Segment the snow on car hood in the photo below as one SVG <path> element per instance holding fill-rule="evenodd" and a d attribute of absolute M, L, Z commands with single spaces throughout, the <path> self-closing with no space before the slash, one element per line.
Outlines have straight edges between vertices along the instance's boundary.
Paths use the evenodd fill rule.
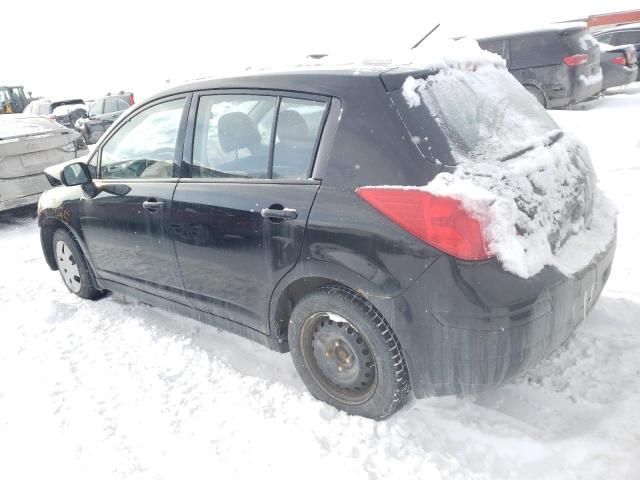
<path fill-rule="evenodd" d="M 616 209 L 598 188 L 588 151 L 578 139 L 561 131 L 550 117 L 504 68 L 504 63 L 470 43 L 460 45 L 461 56 L 430 61 L 438 70 L 425 78 L 407 77 L 402 88 L 404 99 L 411 108 L 426 106 L 449 140 L 456 166 L 440 173 L 427 186 L 417 187 L 436 195 L 458 199 L 470 213 L 482 223 L 489 248 L 506 270 L 524 278 L 530 278 L 548 265 L 554 266 L 567 275 L 573 275 L 588 266 L 598 254 L 604 251 L 614 238 Z M 458 97 L 450 91 L 462 91 Z"/>

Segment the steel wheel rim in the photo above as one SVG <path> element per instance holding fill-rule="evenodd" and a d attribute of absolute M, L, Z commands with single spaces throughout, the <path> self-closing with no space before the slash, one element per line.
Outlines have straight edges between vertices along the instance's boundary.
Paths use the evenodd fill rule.
<path fill-rule="evenodd" d="M 363 335 L 344 317 L 330 312 L 319 312 L 308 317 L 303 326 L 300 337 L 300 347 L 305 364 L 312 377 L 325 393 L 340 402 L 356 405 L 364 403 L 372 397 L 376 389 L 378 380 L 378 368 L 371 347 Z"/>
<path fill-rule="evenodd" d="M 81 281 L 78 266 L 71 250 L 65 242 L 59 239 L 56 245 L 56 258 L 59 270 L 65 284 L 72 292 L 77 293 L 81 290 Z"/>

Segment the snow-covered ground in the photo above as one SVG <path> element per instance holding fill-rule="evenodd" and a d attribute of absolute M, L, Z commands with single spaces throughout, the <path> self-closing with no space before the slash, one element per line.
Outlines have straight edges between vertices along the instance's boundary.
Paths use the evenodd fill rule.
<path fill-rule="evenodd" d="M 438 398 L 417 401 L 382 424 L 344 414 L 311 398 L 297 377 L 290 358 L 211 327 L 119 297 L 93 302 L 83 301 L 68 293 L 57 273 L 49 271 L 41 256 L 37 226 L 29 216 L 0 216 L 0 479 L 223 479 L 270 478 L 278 472 L 283 478 L 404 479 L 640 479 L 640 256 L 637 252 L 640 244 L 640 131 L 637 126 L 640 109 L 640 84 L 636 85 L 575 110 L 551 112 L 562 127 L 573 131 L 588 143 L 603 187 L 620 209 L 618 251 L 611 278 L 596 308 L 568 345 L 517 381 L 498 390 L 472 398 Z"/>

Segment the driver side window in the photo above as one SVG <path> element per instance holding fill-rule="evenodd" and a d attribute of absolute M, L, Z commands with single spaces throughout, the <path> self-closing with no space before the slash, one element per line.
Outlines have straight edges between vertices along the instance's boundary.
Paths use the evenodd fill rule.
<path fill-rule="evenodd" d="M 102 150 L 100 166 L 100 178 L 172 178 L 176 146 L 180 123 L 185 103 L 184 98 L 156 105 L 141 112 L 125 123 L 105 144 Z"/>

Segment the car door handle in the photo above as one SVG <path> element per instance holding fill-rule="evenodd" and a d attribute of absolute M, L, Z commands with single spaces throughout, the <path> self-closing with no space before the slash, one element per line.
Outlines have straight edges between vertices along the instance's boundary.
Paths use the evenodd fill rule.
<path fill-rule="evenodd" d="M 146 200 L 148 201 L 144 201 L 142 205 L 144 209 L 152 213 L 154 213 L 163 208 L 164 208 L 164 202 L 160 201 L 150 200 Z"/>
<path fill-rule="evenodd" d="M 278 219 L 283 220 L 296 219 L 298 215 L 296 209 L 284 208 L 277 209 L 275 208 L 263 208 L 261 212 L 262 217 L 269 219 Z"/>

